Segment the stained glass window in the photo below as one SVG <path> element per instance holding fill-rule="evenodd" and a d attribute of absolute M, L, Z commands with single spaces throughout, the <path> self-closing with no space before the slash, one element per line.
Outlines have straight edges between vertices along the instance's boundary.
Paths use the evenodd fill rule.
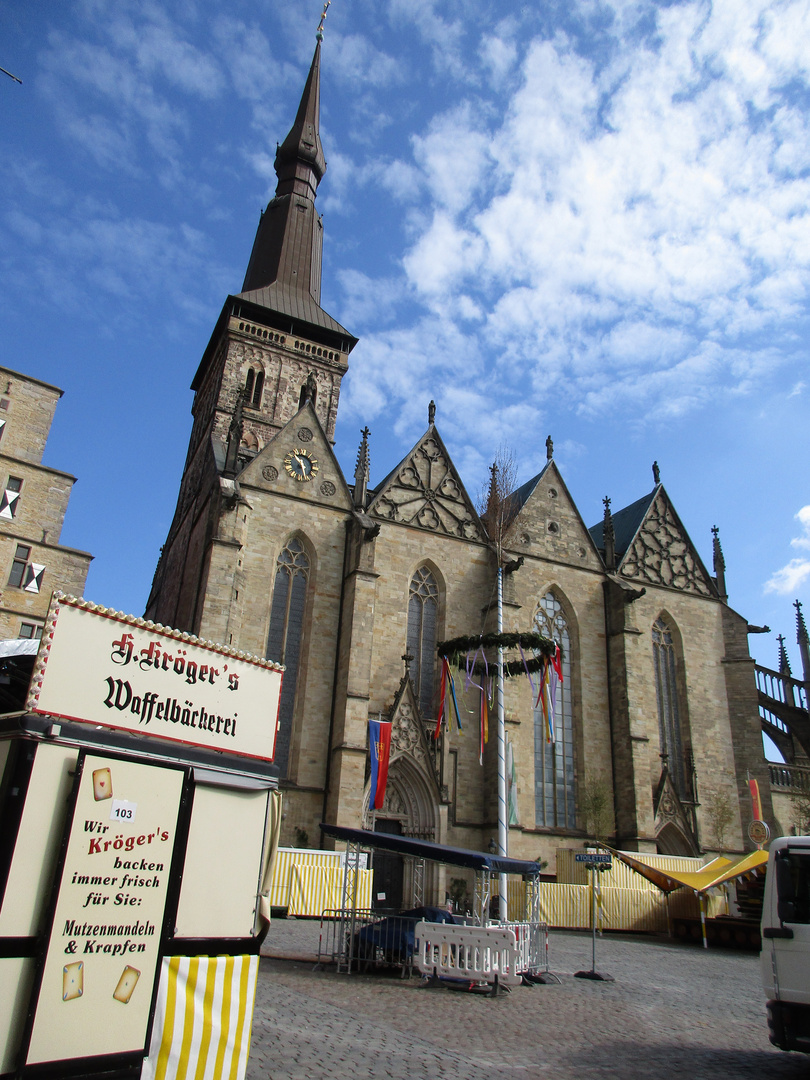
<path fill-rule="evenodd" d="M 576 798 L 574 778 L 574 744 L 570 644 L 568 626 L 559 601 L 550 591 L 542 598 L 534 618 L 535 627 L 538 632 L 560 644 L 563 654 L 563 683 L 557 686 L 553 726 L 553 739 L 549 742 L 547 721 L 540 704 L 534 710 L 535 788 L 535 820 L 537 825 L 573 829 L 576 825 Z"/>
<path fill-rule="evenodd" d="M 423 717 L 430 718 L 434 716 L 434 687 L 438 617 L 438 587 L 434 577 L 427 567 L 421 567 L 416 571 L 410 585 L 408 615 L 407 650 L 414 658 L 411 667 L 411 675 Z"/>
<path fill-rule="evenodd" d="M 292 538 L 279 555 L 273 593 L 269 634 L 266 654 L 267 658 L 286 665 L 279 706 L 279 728 L 277 737 L 275 763 L 279 768 L 280 776 L 287 777 L 296 688 L 300 659 L 307 586 L 310 568 L 307 554 L 300 540 Z"/>
<path fill-rule="evenodd" d="M 683 746 L 676 674 L 676 653 L 671 629 L 660 617 L 653 626 L 652 633 L 659 730 L 660 751 L 667 756 L 669 771 L 679 795 L 683 798 L 687 797 L 686 776 L 686 764 Z"/>

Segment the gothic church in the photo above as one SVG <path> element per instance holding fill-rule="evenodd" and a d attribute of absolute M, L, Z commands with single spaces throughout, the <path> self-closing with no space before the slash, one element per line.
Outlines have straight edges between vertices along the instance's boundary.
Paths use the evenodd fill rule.
<path fill-rule="evenodd" d="M 276 154 L 277 190 L 260 220 L 242 291 L 227 298 L 194 379 L 193 426 L 174 519 L 159 560 L 146 617 L 285 664 L 276 757 L 286 804 L 282 843 L 320 845 L 319 822 L 370 828 L 486 851 L 497 834 L 497 739 L 491 736 L 479 761 L 477 698 L 461 696 L 461 714 L 471 723 L 433 738 L 438 696 L 437 641 L 495 630 L 496 556 L 439 432 L 431 402 L 424 435 L 385 479 L 371 483 L 367 430 L 362 433 L 354 478 L 345 478 L 332 450 L 341 383 L 358 340 L 320 306 L 322 223 L 314 202 L 326 165 L 319 134 L 320 48 L 319 40 L 294 124 Z M 543 468 L 513 495 L 518 512 L 507 557 L 517 571 L 505 576 L 504 631 L 539 630 L 563 644 L 564 681 L 557 698 L 556 740 L 550 744 L 527 677 L 507 679 L 504 702 L 511 771 L 509 855 L 545 859 L 554 871 L 556 848 L 583 843 L 588 793 L 600 788 L 613 796 L 611 840 L 624 849 L 695 855 L 716 846 L 706 807 L 718 797 L 733 808 L 726 850 L 744 851 L 751 812 L 747 777 L 759 779 L 765 818 L 772 816 L 746 621 L 727 604 L 722 553 L 715 533 L 713 574 L 704 566 L 654 468 L 654 488 L 629 506 L 588 529 L 553 458 L 551 440 Z M 381 716 L 393 722 L 389 783 L 383 809 L 368 810 L 368 719 Z"/>

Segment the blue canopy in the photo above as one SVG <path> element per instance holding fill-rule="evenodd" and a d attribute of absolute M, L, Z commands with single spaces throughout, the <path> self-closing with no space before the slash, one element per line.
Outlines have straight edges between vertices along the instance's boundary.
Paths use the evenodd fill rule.
<path fill-rule="evenodd" d="M 527 878 L 537 877 L 540 873 L 540 866 L 535 862 L 515 859 L 467 849 L 451 847 L 432 842 L 394 834 L 338 826 L 321 823 L 320 828 L 324 835 L 347 842 L 450 865 L 461 866 L 478 871 L 487 871 L 497 874 L 512 874 Z"/>

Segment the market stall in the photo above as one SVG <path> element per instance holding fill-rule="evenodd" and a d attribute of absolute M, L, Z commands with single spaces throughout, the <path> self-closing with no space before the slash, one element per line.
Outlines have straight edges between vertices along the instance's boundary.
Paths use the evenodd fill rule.
<path fill-rule="evenodd" d="M 154 1076 L 158 1060 L 166 1077 L 184 1039 L 204 1071 L 206 1061 L 227 1062 L 227 1075 L 243 1077 L 246 1063 L 271 848 L 278 835 L 279 801 L 273 755 L 282 669 L 275 664 L 56 593 L 37 654 L 26 709 L 0 718 L 0 1076 Z"/>

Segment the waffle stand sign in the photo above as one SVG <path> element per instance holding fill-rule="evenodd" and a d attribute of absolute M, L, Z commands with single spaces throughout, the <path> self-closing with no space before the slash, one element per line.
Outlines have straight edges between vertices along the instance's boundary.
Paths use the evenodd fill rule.
<path fill-rule="evenodd" d="M 160 767 L 110 756 L 80 753 L 75 808 L 62 868 L 26 1057 L 27 1065 L 142 1051 L 149 1019 L 185 773 L 181 767 Z"/>
<path fill-rule="evenodd" d="M 55 593 L 44 632 L 29 692 L 28 709 L 32 712 L 86 722 L 222 752 L 273 761 L 282 673 L 277 664 L 242 654 L 186 634 Z"/>

